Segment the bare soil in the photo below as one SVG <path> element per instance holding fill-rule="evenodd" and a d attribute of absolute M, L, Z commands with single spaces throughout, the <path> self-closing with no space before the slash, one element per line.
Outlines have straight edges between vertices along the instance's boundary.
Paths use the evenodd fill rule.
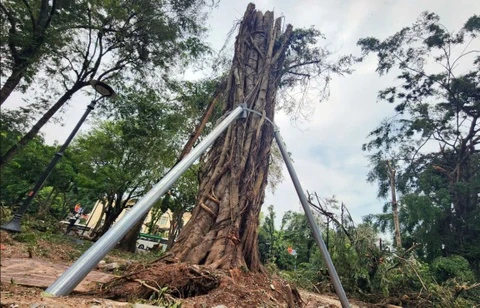
<path fill-rule="evenodd" d="M 155 263 L 155 267 L 146 267 L 146 263 L 135 259 L 124 272 L 109 273 L 113 279 L 107 283 L 85 284 L 83 288 L 65 297 L 46 298 L 42 296 L 43 288 L 25 286 L 18 282 L 2 278 L 1 287 L 0 307 L 74 307 L 78 308 L 89 307 L 132 307 L 134 303 L 141 303 L 164 306 L 180 302 L 182 307 L 204 308 L 222 305 L 229 307 L 341 307 L 340 302 L 332 295 L 324 295 L 298 290 L 278 277 L 261 274 L 253 274 L 240 269 L 230 270 L 212 270 L 206 267 L 162 260 Z M 35 245 L 15 240 L 8 232 L 0 231 L 0 261 L 6 264 L 13 259 L 24 258 L 26 265 L 42 259 L 45 264 L 52 263 L 52 270 L 60 268 L 60 274 L 65 265 L 71 264 L 82 253 L 74 237 L 61 243 L 38 238 Z M 107 260 L 126 263 L 128 260 L 117 255 L 108 254 Z M 375 307 L 372 305 L 355 302 L 355 307 Z M 34 270 L 30 272 L 26 271 L 25 275 L 35 275 Z M 50 275 L 45 275 L 46 286 L 50 285 L 47 279 Z M 0 278 L 2 271 L 0 266 Z"/>

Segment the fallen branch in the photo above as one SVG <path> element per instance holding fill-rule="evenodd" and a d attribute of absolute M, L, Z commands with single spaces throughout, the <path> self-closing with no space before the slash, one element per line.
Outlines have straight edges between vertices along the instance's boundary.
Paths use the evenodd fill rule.
<path fill-rule="evenodd" d="M 154 291 L 155 292 L 156 292 L 160 295 L 161 292 L 162 291 L 152 286 L 148 285 L 145 281 L 139 279 L 135 279 L 133 280 L 139 283 L 143 286 Z"/>
<path fill-rule="evenodd" d="M 480 282 L 478 283 L 476 283 L 470 286 L 466 286 L 464 285 L 454 288 L 456 289 L 453 301 L 454 301 L 458 298 L 460 294 L 464 292 L 480 286 Z"/>
<path fill-rule="evenodd" d="M 428 293 L 428 289 L 423 281 L 415 268 L 411 263 L 410 261 L 397 255 L 393 253 L 392 255 L 395 257 L 400 259 L 411 266 L 411 267 L 417 276 L 417 277 L 421 283 L 422 284 L 422 288 L 419 293 L 418 297 L 420 297 L 422 290 L 425 289 Z"/>

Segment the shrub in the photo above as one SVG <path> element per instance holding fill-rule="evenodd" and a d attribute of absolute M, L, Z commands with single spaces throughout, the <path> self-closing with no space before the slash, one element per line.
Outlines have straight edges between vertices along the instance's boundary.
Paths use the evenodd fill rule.
<path fill-rule="evenodd" d="M 450 279 L 456 279 L 460 282 L 474 282 L 475 278 L 473 272 L 470 270 L 468 261 L 464 257 L 457 255 L 453 255 L 446 257 L 439 257 L 434 260 L 431 265 L 433 273 L 438 283 L 440 284 Z"/>

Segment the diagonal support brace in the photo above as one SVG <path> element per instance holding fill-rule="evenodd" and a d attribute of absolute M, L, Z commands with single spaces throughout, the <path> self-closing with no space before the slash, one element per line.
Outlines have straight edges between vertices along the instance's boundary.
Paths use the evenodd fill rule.
<path fill-rule="evenodd" d="M 196 147 L 176 165 L 143 197 L 138 201 L 130 211 L 126 213 L 124 217 L 114 225 L 74 263 L 42 294 L 45 296 L 61 296 L 68 295 L 106 255 L 142 217 L 147 214 L 159 198 L 166 193 L 175 182 L 208 148 L 227 127 L 244 112 L 244 106 L 240 105 L 235 108 L 223 121 L 219 123 L 213 131 Z"/>
<path fill-rule="evenodd" d="M 321 232 L 315 221 L 304 192 L 302 188 L 295 170 L 289 156 L 283 141 L 277 129 L 276 131 L 275 129 L 274 136 L 294 185 L 301 203 L 306 215 L 307 220 L 309 224 L 316 242 L 319 247 L 324 261 L 327 267 L 328 271 L 336 292 L 339 298 L 343 308 L 350 308 L 348 300 L 333 263 L 327 248 L 323 240 Z"/>

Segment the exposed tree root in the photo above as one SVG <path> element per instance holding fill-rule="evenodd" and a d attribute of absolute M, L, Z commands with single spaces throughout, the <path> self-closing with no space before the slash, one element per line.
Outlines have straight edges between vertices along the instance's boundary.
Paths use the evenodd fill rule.
<path fill-rule="evenodd" d="M 160 293 L 160 289 L 167 287 L 166 293 L 178 298 L 184 298 L 202 295 L 207 293 L 219 285 L 219 281 L 217 277 L 206 269 L 193 265 L 188 265 L 184 263 L 178 263 L 168 264 L 161 262 L 157 262 L 156 264 L 145 268 L 138 266 L 131 269 L 127 275 L 116 279 L 106 285 L 104 289 L 107 295 L 115 299 L 127 300 L 143 298 L 148 300 L 155 292 Z"/>
<path fill-rule="evenodd" d="M 104 286 L 102 295 L 116 300 L 137 301 L 141 299 L 148 300 L 161 296 L 170 302 L 177 300 L 184 302 L 204 303 L 205 305 L 216 304 L 230 305 L 235 302 L 235 307 L 257 307 L 265 304 L 269 307 L 300 307 L 304 304 L 297 289 L 279 278 L 273 278 L 261 273 L 252 273 L 242 269 L 220 270 L 213 270 L 205 266 L 192 265 L 184 263 L 166 263 L 174 260 L 167 258 L 156 261 L 147 267 L 136 265 L 129 269 L 127 274 L 122 277 L 116 279 Z"/>

